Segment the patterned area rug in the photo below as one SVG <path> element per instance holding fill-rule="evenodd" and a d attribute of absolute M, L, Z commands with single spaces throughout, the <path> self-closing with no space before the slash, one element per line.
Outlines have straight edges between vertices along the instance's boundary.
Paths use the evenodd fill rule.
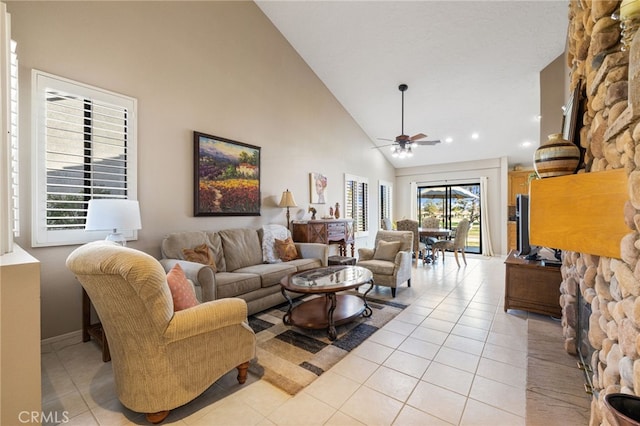
<path fill-rule="evenodd" d="M 399 303 L 371 298 L 366 299 L 373 312 L 369 318 L 359 317 L 350 323 L 337 326 L 337 339 L 332 341 L 328 338 L 326 329 L 310 330 L 286 325 L 281 321 L 288 308 L 286 303 L 274 308 L 249 317 L 249 324 L 256 334 L 257 340 L 257 359 L 252 362 L 249 371 L 289 393 L 294 395 L 312 382 L 394 317 L 407 306 Z M 301 303 L 298 299 L 294 304 Z"/>

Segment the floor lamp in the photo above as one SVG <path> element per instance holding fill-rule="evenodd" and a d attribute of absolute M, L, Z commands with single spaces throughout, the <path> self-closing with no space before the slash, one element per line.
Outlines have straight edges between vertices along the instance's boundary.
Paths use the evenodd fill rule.
<path fill-rule="evenodd" d="M 288 189 L 282 193 L 282 197 L 279 204 L 279 207 L 287 209 L 286 213 L 287 225 L 288 230 L 290 226 L 290 210 L 289 212 L 290 207 L 298 207 L 292 193 Z"/>

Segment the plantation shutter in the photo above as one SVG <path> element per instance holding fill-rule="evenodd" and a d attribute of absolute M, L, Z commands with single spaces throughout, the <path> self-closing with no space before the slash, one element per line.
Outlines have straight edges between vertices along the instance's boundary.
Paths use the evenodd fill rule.
<path fill-rule="evenodd" d="M 391 214 L 392 192 L 392 188 L 390 184 L 386 183 L 380 183 L 380 219 L 391 219 L 392 213 Z"/>
<path fill-rule="evenodd" d="M 11 196 L 13 217 L 12 224 L 12 229 L 14 237 L 18 237 L 20 228 L 19 223 L 19 166 L 18 121 L 18 60 L 16 51 L 17 43 L 11 39 L 10 76 L 10 103 L 10 112 L 11 116 L 10 121 L 10 130 L 11 138 L 10 142 L 11 150 Z"/>
<path fill-rule="evenodd" d="M 38 148 L 40 165 L 38 185 L 43 189 L 36 214 L 38 227 L 41 231 L 33 245 L 51 245 L 76 243 L 87 238 L 84 228 L 89 200 L 95 198 L 137 199 L 136 184 L 135 100 L 68 80 L 38 72 L 36 79 L 41 103 L 38 112 Z"/>
<path fill-rule="evenodd" d="M 368 195 L 368 182 L 365 178 L 349 175 L 345 175 L 345 217 L 350 218 L 354 220 L 354 231 L 360 235 L 368 230 L 368 212 L 369 208 Z"/>

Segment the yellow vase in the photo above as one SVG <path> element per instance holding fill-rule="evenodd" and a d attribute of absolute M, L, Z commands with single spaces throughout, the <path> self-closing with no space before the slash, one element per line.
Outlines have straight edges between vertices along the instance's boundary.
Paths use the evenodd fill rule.
<path fill-rule="evenodd" d="M 580 161 L 580 150 L 576 145 L 563 138 L 562 133 L 548 135 L 548 140 L 537 149 L 534 154 L 534 168 L 539 178 L 545 178 L 573 174 L 578 166 Z"/>

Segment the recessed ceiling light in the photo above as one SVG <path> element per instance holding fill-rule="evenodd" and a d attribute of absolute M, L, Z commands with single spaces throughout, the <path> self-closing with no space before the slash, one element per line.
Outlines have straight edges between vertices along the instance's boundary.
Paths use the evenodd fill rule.
<path fill-rule="evenodd" d="M 479 134 L 476 132 L 475 132 L 471 134 L 471 138 L 474 139 L 474 140 L 479 138 Z"/>
<path fill-rule="evenodd" d="M 542 115 L 539 115 L 535 116 L 535 121 L 537 122 L 541 121 Z"/>
<path fill-rule="evenodd" d="M 531 141 L 525 141 L 523 142 L 522 142 L 521 146 L 525 148 L 531 147 L 532 143 Z"/>
<path fill-rule="evenodd" d="M 445 140 L 446 143 L 450 143 L 453 142 L 453 138 L 449 137 L 446 137 Z"/>

